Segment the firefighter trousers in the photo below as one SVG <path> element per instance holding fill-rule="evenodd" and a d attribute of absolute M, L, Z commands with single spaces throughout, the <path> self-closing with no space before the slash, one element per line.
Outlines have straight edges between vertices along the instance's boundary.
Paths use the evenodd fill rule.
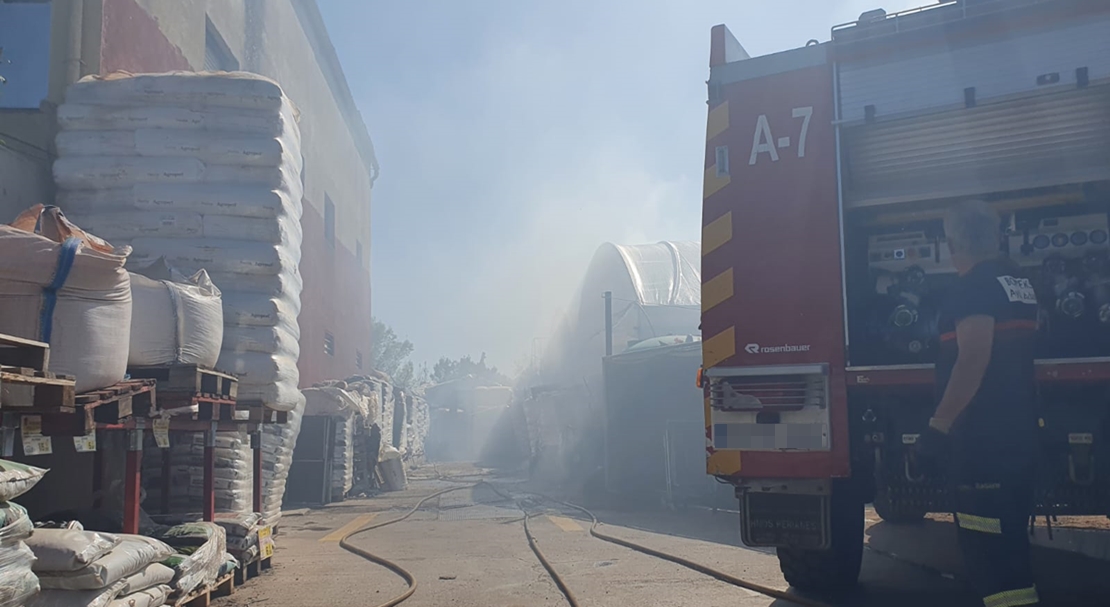
<path fill-rule="evenodd" d="M 1034 469 L 1026 457 L 1014 456 L 998 451 L 988 454 L 963 452 L 956 448 L 952 473 L 956 521 L 958 526 L 958 539 L 967 572 L 985 607 L 1020 607 L 1040 604 L 1031 569 L 1028 527 L 1033 510 Z"/>

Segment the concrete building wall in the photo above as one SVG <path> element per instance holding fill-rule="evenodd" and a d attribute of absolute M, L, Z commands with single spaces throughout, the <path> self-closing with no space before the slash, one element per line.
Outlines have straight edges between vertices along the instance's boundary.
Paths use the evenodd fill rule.
<path fill-rule="evenodd" d="M 54 199 L 49 157 L 41 150 L 33 149 L 0 135 L 0 223 L 10 222 L 23 210 L 36 204 L 46 202 Z"/>
<path fill-rule="evenodd" d="M 62 100 L 66 85 L 82 75 L 123 70 L 136 73 L 204 69 L 207 30 L 214 29 L 242 69 L 278 80 L 299 110 L 304 160 L 304 237 L 301 267 L 304 284 L 302 296 L 300 369 L 302 385 L 347 376 L 370 369 L 370 199 L 374 163 L 372 149 L 313 0 L 75 0 L 52 3 L 50 94 L 40 111 L 15 116 L 0 111 L 0 133 L 13 133 L 42 151 L 38 156 L 0 148 L 0 177 L 15 194 L 0 196 L 2 221 L 28 205 L 23 201 L 50 202 L 53 197 L 50 176 L 56 104 Z M 334 206 L 333 229 L 326 228 L 328 200 Z M 325 337 L 330 335 L 335 353 L 325 353 Z M 6 179 L 11 175 L 21 176 L 17 184 Z M 361 352 L 362 368 L 355 364 Z"/>

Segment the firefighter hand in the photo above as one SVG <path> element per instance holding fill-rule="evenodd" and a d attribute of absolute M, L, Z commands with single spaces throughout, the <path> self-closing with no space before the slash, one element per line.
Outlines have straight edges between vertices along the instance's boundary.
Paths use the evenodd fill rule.
<path fill-rule="evenodd" d="M 929 421 L 929 428 L 937 431 L 944 435 L 948 435 L 954 422 L 953 420 L 935 417 L 932 417 Z"/>

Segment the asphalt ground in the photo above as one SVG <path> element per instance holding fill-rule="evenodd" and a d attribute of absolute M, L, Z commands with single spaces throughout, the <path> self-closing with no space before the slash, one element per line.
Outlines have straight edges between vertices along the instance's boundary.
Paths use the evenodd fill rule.
<path fill-rule="evenodd" d="M 591 537 L 581 513 L 531 495 L 551 489 L 459 465 L 413 470 L 408 489 L 285 516 L 279 529 L 273 572 L 244 584 L 235 595 L 214 604 L 228 607 L 249 606 L 380 605 L 407 588 L 399 576 L 340 548 L 339 540 L 352 530 L 401 516 L 423 497 L 446 488 L 487 479 L 511 500 L 484 485 L 453 492 L 431 500 L 408 520 L 356 536 L 351 543 L 400 564 L 417 578 L 418 588 L 405 607 L 457 606 L 500 607 L 565 606 L 568 602 L 530 550 L 522 526 L 521 503 L 532 516 L 529 524 L 540 548 L 583 606 L 691 606 L 788 607 L 789 603 L 721 582 L 689 569 Z M 951 523 L 936 520 L 909 527 L 888 525 L 869 513 L 860 589 L 834 605 L 868 607 L 970 607 L 982 604 L 959 579 L 962 568 Z M 595 509 L 607 533 L 700 563 L 765 586 L 789 592 L 773 551 L 747 548 L 741 545 L 735 512 L 699 510 L 665 511 L 651 508 Z M 1110 605 L 1110 578 L 1107 563 L 1069 552 L 1037 548 L 1033 557 L 1044 604 L 1061 607 Z"/>

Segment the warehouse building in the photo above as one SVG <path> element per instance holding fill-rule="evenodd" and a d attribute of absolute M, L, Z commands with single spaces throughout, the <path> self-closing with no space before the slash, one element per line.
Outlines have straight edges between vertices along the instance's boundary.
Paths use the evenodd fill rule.
<path fill-rule="evenodd" d="M 277 80 L 299 109 L 304 163 L 303 240 L 300 272 L 303 279 L 299 370 L 302 385 L 363 373 L 370 368 L 370 227 L 371 191 L 378 167 L 370 137 L 358 111 L 314 0 L 21 0 L 16 2 L 0 1 L 0 76 L 7 82 L 0 85 L 0 221 L 9 222 L 21 209 L 54 199 L 51 172 L 56 109 L 69 83 L 89 74 L 216 70 L 254 72 Z"/>

